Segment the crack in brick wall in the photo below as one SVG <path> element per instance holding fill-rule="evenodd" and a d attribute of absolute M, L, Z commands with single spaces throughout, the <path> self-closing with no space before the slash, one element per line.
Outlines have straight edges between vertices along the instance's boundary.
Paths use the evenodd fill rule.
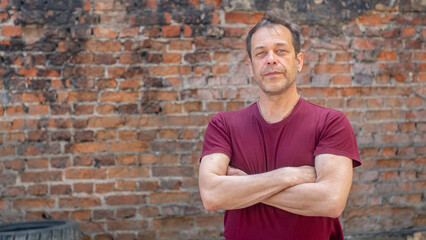
<path fill-rule="evenodd" d="M 347 206 L 341 218 L 345 233 L 349 236 L 424 230 L 426 226 L 425 197 L 426 114 L 424 109 L 425 55 L 424 45 L 426 36 L 424 1 L 338 1 L 318 0 L 306 1 L 196 0 L 0 0 L 0 223 L 48 219 L 75 220 L 79 222 L 85 239 L 216 239 L 221 237 L 223 212 L 209 213 L 203 209 L 198 190 L 198 161 L 207 120 L 216 112 L 239 109 L 257 100 L 258 90 L 249 75 L 244 38 L 248 30 L 269 8 L 278 7 L 288 10 L 301 26 L 305 59 L 303 70 L 297 79 L 301 95 L 312 102 L 343 111 L 349 118 L 356 134 L 363 165 L 355 170 L 353 184 Z"/>

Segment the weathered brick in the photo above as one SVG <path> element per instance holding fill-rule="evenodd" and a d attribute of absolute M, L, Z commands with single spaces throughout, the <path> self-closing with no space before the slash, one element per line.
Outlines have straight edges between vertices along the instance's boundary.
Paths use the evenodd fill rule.
<path fill-rule="evenodd" d="M 191 197 L 192 196 L 188 193 L 184 192 L 172 192 L 168 193 L 154 193 L 150 194 L 149 199 L 150 199 L 150 203 L 161 203 L 180 202 L 186 202 L 190 201 Z"/>
<path fill-rule="evenodd" d="M 22 30 L 21 26 L 5 26 L 1 27 L 1 35 L 5 37 L 21 37 L 22 35 Z"/>
<path fill-rule="evenodd" d="M 162 36 L 165 37 L 179 37 L 181 32 L 181 30 L 180 26 L 163 26 L 161 32 L 162 30 Z"/>
<path fill-rule="evenodd" d="M 55 186 L 50 186 L 50 194 L 55 195 L 70 195 L 72 191 L 72 190 L 70 185 L 53 185 Z"/>
<path fill-rule="evenodd" d="M 110 168 L 107 173 L 108 177 L 109 178 L 113 179 L 114 178 L 132 178 L 149 177 L 150 175 L 150 173 L 149 168 L 141 167 L 137 167 L 139 168 Z"/>
<path fill-rule="evenodd" d="M 146 196 L 144 195 L 117 195 L 115 196 L 107 196 L 105 200 L 106 204 L 113 206 L 122 205 L 137 205 L 144 204 L 146 201 Z"/>
<path fill-rule="evenodd" d="M 150 150 L 150 147 L 148 142 L 140 141 L 136 142 L 113 142 L 109 144 L 109 148 L 111 152 L 145 152 Z"/>
<path fill-rule="evenodd" d="M 105 179 L 106 177 L 106 170 L 104 169 L 67 169 L 65 172 L 65 178 L 68 179 Z"/>
<path fill-rule="evenodd" d="M 51 208 L 51 209 L 55 207 L 55 199 L 44 199 L 38 198 L 36 199 L 15 199 L 13 202 L 13 207 L 19 209 L 47 209 Z"/>
<path fill-rule="evenodd" d="M 95 197 L 70 197 L 66 198 L 59 198 L 59 207 L 62 208 L 87 208 L 99 206 L 101 205 L 100 200 L 99 198 Z"/>
<path fill-rule="evenodd" d="M 107 150 L 107 146 L 106 143 L 102 142 L 85 142 L 87 143 L 82 143 L 70 144 L 68 147 L 68 151 L 72 153 L 89 153 L 100 152 L 104 152 Z"/>
<path fill-rule="evenodd" d="M 23 172 L 20 176 L 22 182 L 48 182 L 53 181 L 53 182 L 62 180 L 62 172 L 58 171 L 39 171 L 35 172 L 31 171 L 25 171 L 27 172 Z"/>
<path fill-rule="evenodd" d="M 155 229 L 153 230 L 162 229 L 173 229 L 185 227 L 190 227 L 194 226 L 194 219 L 191 217 L 180 217 L 178 218 L 165 218 L 155 219 L 153 223 L 154 224 L 153 228 Z"/>

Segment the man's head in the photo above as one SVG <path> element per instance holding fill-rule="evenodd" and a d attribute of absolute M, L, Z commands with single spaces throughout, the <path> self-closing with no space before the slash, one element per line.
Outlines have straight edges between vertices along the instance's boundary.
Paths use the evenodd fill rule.
<path fill-rule="evenodd" d="M 301 39 L 299 30 L 298 26 L 294 23 L 290 19 L 285 12 L 279 9 L 274 9 L 267 12 L 264 16 L 249 32 L 246 39 L 246 47 L 250 60 L 252 59 L 252 52 L 251 54 L 252 46 L 252 38 L 253 34 L 261 28 L 265 27 L 272 28 L 277 25 L 281 25 L 287 28 L 291 33 L 292 39 L 292 43 L 296 56 L 300 52 L 301 44 Z"/>
<path fill-rule="evenodd" d="M 295 83 L 297 73 L 301 71 L 303 66 L 303 55 L 300 51 L 300 35 L 296 25 L 288 21 L 283 12 L 279 10 L 273 10 L 268 12 L 265 16 L 249 33 L 247 40 L 247 49 L 250 57 L 249 62 L 250 71 L 251 75 L 265 94 L 270 95 L 280 95 L 289 91 L 286 90 L 296 91 L 296 87 Z"/>

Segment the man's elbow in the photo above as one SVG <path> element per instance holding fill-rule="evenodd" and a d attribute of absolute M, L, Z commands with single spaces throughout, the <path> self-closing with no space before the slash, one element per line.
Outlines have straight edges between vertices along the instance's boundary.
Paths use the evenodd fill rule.
<path fill-rule="evenodd" d="M 213 204 L 207 201 L 203 200 L 203 205 L 206 210 L 212 212 L 214 212 L 220 208 L 217 207 Z"/>
<path fill-rule="evenodd" d="M 344 202 L 342 199 L 338 198 L 331 198 L 329 201 L 329 207 L 325 209 L 328 211 L 324 214 L 328 217 L 333 218 L 338 218 L 343 212 L 346 205 L 346 199 Z"/>
<path fill-rule="evenodd" d="M 216 199 L 212 194 L 207 193 L 203 191 L 201 193 L 201 197 L 203 205 L 206 210 L 214 212 L 215 211 L 219 209 L 218 203 Z"/>

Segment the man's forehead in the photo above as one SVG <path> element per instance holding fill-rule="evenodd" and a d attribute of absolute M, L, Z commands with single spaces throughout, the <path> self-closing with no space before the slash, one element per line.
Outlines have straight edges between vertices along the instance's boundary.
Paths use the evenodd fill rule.
<path fill-rule="evenodd" d="M 269 26 L 265 26 L 260 28 L 253 34 L 252 39 L 253 48 L 255 49 L 260 47 L 264 47 L 266 43 L 267 44 L 279 45 L 283 46 L 287 45 L 287 46 L 291 45 L 291 32 L 285 27 L 281 25 L 273 25 Z"/>
<path fill-rule="evenodd" d="M 275 46 L 277 46 L 286 47 L 291 45 L 289 44 L 285 41 L 282 41 L 278 42 L 274 42 L 273 45 Z M 265 45 L 261 43 L 257 44 L 255 47 L 254 45 L 254 50 L 259 49 L 265 48 Z"/>

